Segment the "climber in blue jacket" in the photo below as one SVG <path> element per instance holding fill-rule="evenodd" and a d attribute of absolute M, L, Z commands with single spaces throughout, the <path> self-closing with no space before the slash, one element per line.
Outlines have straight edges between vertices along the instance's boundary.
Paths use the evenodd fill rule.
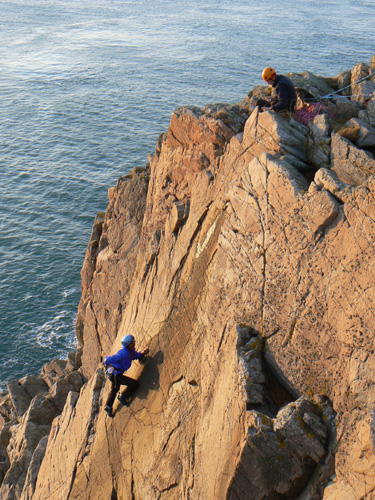
<path fill-rule="evenodd" d="M 257 106 L 269 110 L 278 111 L 287 110 L 293 112 L 297 101 L 297 96 L 293 82 L 287 77 L 283 75 L 277 74 L 273 68 L 268 67 L 263 70 L 262 75 L 263 80 L 269 85 L 273 87 L 275 93 L 275 97 L 270 99 L 261 99 L 257 102 Z"/>
<path fill-rule="evenodd" d="M 106 403 L 105 410 L 111 418 L 113 417 L 112 408 L 116 395 L 120 389 L 121 385 L 127 385 L 126 389 L 118 398 L 123 405 L 127 405 L 131 396 L 135 391 L 139 385 L 138 381 L 124 375 L 124 374 L 130 367 L 133 360 L 144 358 L 150 350 L 147 348 L 140 352 L 135 351 L 135 339 L 133 335 L 126 335 L 122 340 L 122 348 L 114 355 L 106 357 L 104 363 L 110 376 L 111 386 L 111 390 Z"/>

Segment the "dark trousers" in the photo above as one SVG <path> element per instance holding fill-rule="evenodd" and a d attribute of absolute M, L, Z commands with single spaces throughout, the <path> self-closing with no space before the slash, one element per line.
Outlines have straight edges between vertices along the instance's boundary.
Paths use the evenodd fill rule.
<path fill-rule="evenodd" d="M 111 380 L 111 390 L 106 403 L 107 406 L 112 407 L 116 397 L 116 395 L 120 389 L 121 385 L 126 385 L 127 387 L 125 391 L 124 391 L 122 395 L 124 399 L 128 399 L 135 391 L 139 385 L 138 381 L 124 375 L 119 374 L 113 376 Z"/>
<path fill-rule="evenodd" d="M 256 106 L 261 107 L 270 107 L 273 103 L 268 101 L 264 99 L 259 99 L 256 104 Z M 284 108 L 288 111 L 289 111 L 293 112 L 295 108 L 296 104 L 296 101 L 294 100 L 290 102 L 287 108 Z"/>

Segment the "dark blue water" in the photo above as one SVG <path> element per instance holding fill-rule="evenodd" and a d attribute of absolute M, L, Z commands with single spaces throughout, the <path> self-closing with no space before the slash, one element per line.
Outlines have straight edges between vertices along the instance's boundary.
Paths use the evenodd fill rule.
<path fill-rule="evenodd" d="M 308 70 L 326 76 L 335 75 L 361 61 L 369 62 L 375 52 L 374 33 L 375 3 L 371 0 L 329 0 L 321 4 L 313 0 L 283 0 L 211 1 L 149 0 L 55 1 L 11 0 L 0 2 L 0 339 L 1 364 L 0 382 L 38 371 L 44 363 L 56 357 L 64 357 L 75 345 L 74 320 L 80 296 L 80 271 L 96 211 L 106 210 L 108 188 L 133 167 L 146 165 L 148 153 L 153 152 L 158 135 L 167 129 L 171 113 L 177 107 L 185 104 L 202 106 L 215 102 L 239 102 L 256 84 L 263 84 L 260 75 L 264 66 L 271 65 L 281 72 Z"/>

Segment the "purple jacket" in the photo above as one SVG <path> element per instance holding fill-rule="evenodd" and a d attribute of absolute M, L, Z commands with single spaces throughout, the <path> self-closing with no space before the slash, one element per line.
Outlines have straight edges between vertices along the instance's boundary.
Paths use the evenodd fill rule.
<path fill-rule="evenodd" d="M 139 352 L 135 351 L 135 349 L 130 350 L 128 347 L 122 347 L 115 355 L 109 356 L 105 358 L 104 365 L 106 366 L 113 365 L 115 375 L 123 373 L 129 369 L 133 360 L 138 359 L 142 359 L 144 355 Z"/>

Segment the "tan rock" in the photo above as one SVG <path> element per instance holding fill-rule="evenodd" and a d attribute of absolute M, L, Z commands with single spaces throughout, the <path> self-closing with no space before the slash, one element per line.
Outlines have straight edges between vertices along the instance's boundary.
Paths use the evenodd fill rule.
<path fill-rule="evenodd" d="M 45 452 L 48 440 L 48 436 L 44 436 L 40 441 L 34 451 L 28 467 L 24 485 L 21 496 L 22 500 L 32 500 L 35 488 L 37 478 L 39 471 L 40 465 L 44 457 Z"/>
<path fill-rule="evenodd" d="M 369 65 L 362 62 L 352 68 L 351 76 L 352 92 L 352 101 L 356 101 L 360 103 L 364 103 L 366 99 L 370 96 L 375 92 L 375 76 L 366 77 L 370 75 L 372 71 Z"/>
<path fill-rule="evenodd" d="M 95 222 L 93 231 L 98 239 L 96 247 L 92 246 L 93 235 L 89 245 L 82 270 L 82 296 L 78 310 L 76 325 L 77 336 L 80 343 L 84 347 L 82 359 L 82 372 L 84 376 L 89 377 L 95 372 L 97 364 L 102 359 L 103 351 L 108 354 L 118 330 L 127 301 L 127 296 L 134 271 L 138 252 L 137 248 L 143 217 L 149 175 L 146 169 L 139 172 L 134 171 L 129 178 L 120 179 L 116 187 L 116 193 L 111 198 L 111 202 L 104 217 L 100 219 L 100 224 Z M 97 331 L 97 335 L 92 335 L 93 331 Z"/>
<path fill-rule="evenodd" d="M 342 135 L 356 144 L 360 148 L 370 148 L 375 146 L 375 128 L 358 118 L 353 118 L 344 125 L 344 128 L 350 129 L 354 129 L 355 132 L 352 138 L 349 136 L 343 134 L 342 131 L 339 131 L 340 135 Z"/>
<path fill-rule="evenodd" d="M 371 154 L 358 148 L 348 140 L 333 132 L 331 142 L 332 146 L 331 155 L 331 167 L 341 181 L 351 185 L 359 185 L 363 183 L 371 176 L 375 174 L 375 160 Z"/>
<path fill-rule="evenodd" d="M 18 380 L 12 381 L 7 383 L 7 388 L 14 407 L 18 417 L 22 417 L 28 409 L 32 399 L 38 394 L 45 394 L 48 390 L 48 386 L 41 377 L 30 375 Z"/>
<path fill-rule="evenodd" d="M 372 98 L 368 103 L 366 109 L 370 124 L 374 127 L 375 125 L 375 98 Z"/>
<path fill-rule="evenodd" d="M 10 466 L 6 473 L 0 489 L 0 495 L 3 500 L 11 500 L 20 498 L 24 485 L 28 468 L 34 452 L 38 445 L 41 439 L 49 433 L 52 421 L 57 415 L 57 411 L 50 400 L 40 395 L 36 395 L 33 399 L 28 410 L 23 416 L 19 424 L 11 426 L 9 430 L 11 435 L 7 448 L 7 452 Z"/>
<path fill-rule="evenodd" d="M 294 167 L 292 158 L 306 165 L 308 128 L 274 114 L 254 111 L 241 131 L 242 113 L 237 122 L 231 110 L 220 106 L 204 111 L 184 108 L 173 115 L 170 128 L 159 140 L 155 155 L 151 158 L 147 202 L 142 194 L 138 210 L 143 216 L 137 220 L 122 196 L 140 180 L 136 172 L 120 183 L 118 192 L 113 191 L 95 252 L 89 252 L 79 319 L 84 375 L 90 379 L 79 394 L 70 393 L 61 416 L 54 420 L 32 500 L 87 500 L 111 498 L 176 499 L 273 498 L 297 497 L 306 500 L 371 497 L 374 488 L 373 412 L 375 397 L 373 334 L 375 211 L 375 184 L 370 155 L 335 133 L 331 139 L 332 169 L 319 169 L 313 181 Z M 110 389 L 97 365 L 102 355 L 118 349 L 122 335 L 133 332 L 139 346 L 150 346 L 150 357 L 146 365 L 135 361 L 128 375 L 141 379 L 139 390 L 128 408 L 115 403 L 115 417 L 109 420 L 102 408 Z M 8 496 L 10 489 L 26 495 L 27 464 L 13 461 L 3 492 Z M 7 446 L 14 461 L 23 431 L 14 421 Z M 328 121 L 319 117 L 313 132 L 315 139 L 327 138 Z M 132 270 L 119 280 L 123 258 Z M 114 313 L 120 306 L 124 309 L 114 322 Z M 125 245 L 123 239 L 128 224 L 130 235 Z M 315 86 L 325 90 L 320 77 Z"/>
<path fill-rule="evenodd" d="M 326 429 L 318 410 L 309 402 L 301 398 L 296 403 L 292 403 L 286 406 L 280 411 L 275 419 L 271 419 L 264 415 L 255 411 L 250 411 L 247 418 L 248 432 L 241 454 L 241 458 L 227 496 L 228 499 L 243 498 L 251 498 L 255 500 L 281 495 L 287 498 L 296 498 L 306 484 L 306 479 L 309 475 L 308 471 L 325 456 L 324 444 L 327 436 Z"/>
<path fill-rule="evenodd" d="M 46 450 L 35 487 L 35 491 L 32 498 L 41 500 L 47 498 L 60 500 L 69 496 L 74 478 L 77 471 L 78 464 L 84 462 L 85 456 L 89 453 L 90 445 L 95 433 L 95 421 L 98 411 L 98 400 L 103 381 L 103 372 L 98 372 L 82 390 L 81 396 L 78 401 L 78 393 L 69 393 L 66 404 L 62 413 L 53 423 Z M 103 473 L 106 469 L 107 461 L 107 452 L 102 448 L 100 469 Z M 97 498 L 106 498 L 106 495 L 100 496 L 101 486 L 96 483 Z M 56 464 L 56 450 L 59 450 L 59 465 Z M 104 424 L 105 417 L 102 413 L 102 424 Z M 111 481 L 111 474 L 109 474 L 108 480 Z M 54 487 L 59 483 L 59 488 Z"/>

